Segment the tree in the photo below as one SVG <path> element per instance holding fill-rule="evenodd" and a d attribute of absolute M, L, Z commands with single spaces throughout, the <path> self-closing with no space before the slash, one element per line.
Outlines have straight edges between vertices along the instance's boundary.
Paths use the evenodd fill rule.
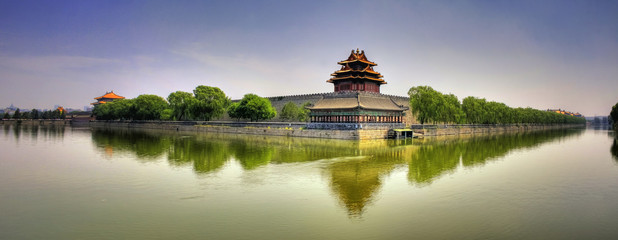
<path fill-rule="evenodd" d="M 242 115 L 240 111 L 240 102 L 233 102 L 228 108 L 227 112 L 230 118 L 236 119 L 239 120 L 242 118 Z"/>
<path fill-rule="evenodd" d="M 139 120 L 157 120 L 161 119 L 161 115 L 164 110 L 169 106 L 165 99 L 157 95 L 143 94 L 134 99 L 133 109 L 134 109 L 133 113 L 134 119 Z"/>
<path fill-rule="evenodd" d="M 287 102 L 283 107 L 281 110 L 280 117 L 282 120 L 293 121 L 298 119 L 300 111 L 299 110 L 295 103 L 291 102 Z"/>
<path fill-rule="evenodd" d="M 276 111 L 268 99 L 260 97 L 254 94 L 246 94 L 238 103 L 238 105 L 233 107 L 231 117 L 239 119 L 241 118 L 248 119 L 252 121 L 256 121 L 270 119 L 276 116 Z"/>
<path fill-rule="evenodd" d="M 310 110 L 307 108 L 312 105 L 310 102 L 306 102 L 300 107 L 298 115 L 298 120 L 304 122 L 309 121 L 310 117 L 309 119 Z"/>
<path fill-rule="evenodd" d="M 610 113 L 609 117 L 613 123 L 613 128 L 614 130 L 618 130 L 618 103 L 616 103 L 612 108 L 612 109 Z"/>
<path fill-rule="evenodd" d="M 465 115 L 461 107 L 461 104 L 458 99 L 454 94 L 449 94 L 447 95 L 443 95 L 444 101 L 444 110 L 445 114 L 443 118 L 441 120 L 444 122 L 461 124 L 465 122 Z"/>
<path fill-rule="evenodd" d="M 21 113 L 21 119 L 31 119 L 31 116 L 29 112 L 25 112 Z"/>
<path fill-rule="evenodd" d="M 436 98 L 437 92 L 432 88 L 428 86 L 420 86 L 416 87 L 413 87 L 407 92 L 410 97 L 410 105 L 412 113 L 416 116 L 418 121 L 422 124 L 430 121 L 435 122 L 437 115 L 437 104 L 438 98 Z"/>
<path fill-rule="evenodd" d="M 14 119 L 20 119 L 21 117 L 20 109 L 18 108 L 17 108 L 14 113 L 12 117 Z"/>
<path fill-rule="evenodd" d="M 188 120 L 192 119 L 192 115 L 190 110 L 192 106 L 196 104 L 197 102 L 196 98 L 190 93 L 181 91 L 177 91 L 170 94 L 167 99 L 170 105 L 171 111 L 171 115 L 172 119 L 177 120 Z"/>
<path fill-rule="evenodd" d="M 483 98 L 481 99 L 470 96 L 463 99 L 462 104 L 462 109 L 466 116 L 467 122 L 473 124 L 477 124 L 484 123 L 487 117 L 486 108 L 485 106 L 487 101 Z"/>
<path fill-rule="evenodd" d="M 10 115 L 8 112 L 5 112 L 3 118 L 4 119 L 10 119 L 11 116 Z"/>
<path fill-rule="evenodd" d="M 232 101 L 227 97 L 223 91 L 216 87 L 210 87 L 201 85 L 195 88 L 193 92 L 196 99 L 196 103 L 191 105 L 191 113 L 196 119 L 208 121 L 212 119 L 221 117 Z"/>
<path fill-rule="evenodd" d="M 32 119 L 39 119 L 40 117 L 40 112 L 36 109 L 32 109 L 31 111 L 31 115 L 30 113 Z"/>

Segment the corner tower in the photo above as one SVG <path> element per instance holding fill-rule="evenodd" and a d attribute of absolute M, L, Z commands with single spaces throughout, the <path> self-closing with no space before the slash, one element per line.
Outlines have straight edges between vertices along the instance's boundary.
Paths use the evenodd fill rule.
<path fill-rule="evenodd" d="M 345 60 L 338 62 L 339 65 L 342 65 L 341 69 L 331 74 L 332 78 L 327 81 L 334 84 L 334 91 L 337 92 L 345 91 L 368 92 L 380 93 L 380 85 L 387 83 L 382 78 L 383 76 L 379 73 L 373 70 L 373 67 L 378 65 L 377 64 L 368 60 L 364 52 L 357 49 L 356 51 L 352 50 L 350 56 Z"/>

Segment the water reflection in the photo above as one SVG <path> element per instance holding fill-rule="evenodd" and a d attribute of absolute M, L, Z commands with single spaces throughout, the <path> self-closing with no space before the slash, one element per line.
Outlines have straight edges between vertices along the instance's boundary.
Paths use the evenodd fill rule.
<path fill-rule="evenodd" d="M 110 156 L 118 152 L 126 152 L 134 154 L 141 161 L 151 161 L 167 154 L 167 161 L 173 166 L 191 166 L 196 173 L 201 174 L 211 173 L 221 169 L 232 159 L 238 162 L 244 170 L 249 171 L 271 164 L 283 164 L 307 162 L 322 160 L 324 164 L 323 170 L 332 192 L 342 207 L 346 209 L 350 217 L 361 217 L 366 210 L 376 199 L 385 177 L 398 168 L 408 168 L 408 181 L 417 186 L 427 186 L 446 174 L 456 171 L 458 167 L 469 167 L 482 166 L 488 161 L 502 157 L 515 149 L 532 148 L 544 143 L 581 134 L 583 130 L 560 130 L 479 137 L 457 138 L 441 138 L 406 140 L 346 141 L 341 140 L 271 137 L 244 135 L 180 134 L 172 132 L 133 130 L 106 130 L 96 129 L 92 131 L 92 140 L 99 150 Z M 615 141 L 612 152 L 617 148 Z"/>
<path fill-rule="evenodd" d="M 569 136 L 576 136 L 582 134 L 583 130 L 564 129 L 562 130 L 557 130 L 530 132 L 469 138 L 468 139 L 458 138 L 445 141 L 436 141 L 432 144 L 423 144 L 420 148 L 417 153 L 412 155 L 412 159 L 409 163 L 408 177 L 410 182 L 419 186 L 424 186 L 430 184 L 444 175 L 453 172 L 460 164 L 465 167 L 482 166 L 488 161 L 493 159 L 497 159 L 506 155 L 513 150 L 525 148 L 533 148 L 538 146 L 543 143 L 565 138 Z"/>
<path fill-rule="evenodd" d="M 4 136 L 6 137 L 12 135 L 18 143 L 22 139 L 26 139 L 31 141 L 35 141 L 40 138 L 43 138 L 47 140 L 62 140 L 65 134 L 66 128 L 64 125 L 49 125 L 27 124 L 4 124 L 3 127 Z"/>
<path fill-rule="evenodd" d="M 612 130 L 613 131 L 609 131 L 608 135 L 613 139 L 612 145 L 610 148 L 610 152 L 617 164 L 618 162 L 618 131 Z"/>

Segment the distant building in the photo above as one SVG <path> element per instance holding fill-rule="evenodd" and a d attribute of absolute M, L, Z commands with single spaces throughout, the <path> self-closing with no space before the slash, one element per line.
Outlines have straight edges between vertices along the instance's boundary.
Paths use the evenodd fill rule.
<path fill-rule="evenodd" d="M 120 99 L 125 99 L 125 97 L 117 95 L 112 91 L 110 92 L 106 92 L 106 94 L 102 96 L 94 98 L 94 99 L 98 101 L 90 104 L 92 105 L 105 104 L 105 103 L 113 101 Z"/>
<path fill-rule="evenodd" d="M 14 114 L 14 112 L 19 108 L 15 107 L 12 103 L 11 105 L 3 110 L 2 114 L 7 113 L 12 114 L 10 115 Z"/>
<path fill-rule="evenodd" d="M 560 114 L 572 116 L 578 117 L 582 117 L 584 116 L 579 113 L 575 113 L 560 109 L 548 109 L 545 111 L 551 112 L 555 112 Z"/>

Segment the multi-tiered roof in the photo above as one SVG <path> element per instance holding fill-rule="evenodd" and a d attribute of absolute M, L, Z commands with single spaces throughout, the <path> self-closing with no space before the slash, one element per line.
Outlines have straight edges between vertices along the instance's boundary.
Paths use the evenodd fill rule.
<path fill-rule="evenodd" d="M 345 127 L 358 127 L 360 123 L 374 123 L 399 126 L 403 124 L 405 112 L 408 108 L 399 104 L 389 96 L 380 94 L 380 85 L 386 84 L 381 74 L 373 70 L 373 66 L 378 65 L 368 60 L 364 52 L 358 50 L 352 51 L 348 59 L 337 63 L 343 67 L 341 69 L 332 74 L 333 77 L 327 81 L 335 85 L 335 93 L 325 95 L 312 106 L 307 107 L 310 111 L 310 119 L 312 123 L 317 123 L 311 126 L 319 129 L 320 127 L 328 128 L 333 127 L 332 123 L 344 123 Z"/>
<path fill-rule="evenodd" d="M 94 98 L 94 99 L 98 101 L 90 104 L 92 105 L 103 104 L 109 102 L 120 99 L 125 99 L 125 97 L 117 95 L 112 91 L 111 92 L 107 92 L 102 96 Z"/>
<path fill-rule="evenodd" d="M 335 84 L 335 92 L 344 91 L 358 91 L 379 92 L 379 86 L 386 83 L 382 78 L 383 76 L 372 68 L 377 65 L 377 64 L 368 60 L 364 52 L 357 49 L 356 51 L 352 50 L 350 56 L 345 60 L 338 62 L 339 65 L 342 65 L 341 69 L 331 74 L 332 78 L 326 81 Z"/>

